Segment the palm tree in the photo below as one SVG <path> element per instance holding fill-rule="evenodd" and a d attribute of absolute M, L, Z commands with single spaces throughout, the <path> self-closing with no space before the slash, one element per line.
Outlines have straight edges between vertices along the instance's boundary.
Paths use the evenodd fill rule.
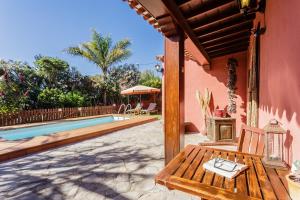
<path fill-rule="evenodd" d="M 100 35 L 97 31 L 93 30 L 92 33 L 92 40 L 84 43 L 82 43 L 78 46 L 72 47 L 67 48 L 65 51 L 70 54 L 76 56 L 80 56 L 85 58 L 89 61 L 97 65 L 101 69 L 103 76 L 104 82 L 106 82 L 110 67 L 117 63 L 125 60 L 131 55 L 131 51 L 128 49 L 131 43 L 128 39 L 124 39 L 117 42 L 113 45 L 112 38 L 109 36 L 104 36 Z M 104 93 L 104 105 L 107 102 L 106 97 L 106 87 Z"/>

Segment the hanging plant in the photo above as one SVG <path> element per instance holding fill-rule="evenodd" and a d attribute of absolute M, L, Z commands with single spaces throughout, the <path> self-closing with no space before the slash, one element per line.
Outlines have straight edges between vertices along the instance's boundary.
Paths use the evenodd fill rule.
<path fill-rule="evenodd" d="M 233 58 L 229 58 L 228 61 L 227 65 L 228 69 L 228 80 L 227 84 L 228 92 L 228 107 L 227 111 L 230 113 L 236 113 L 237 106 L 236 103 L 236 98 L 237 98 L 235 93 L 237 88 L 236 89 L 237 76 L 236 72 L 236 68 L 238 64 L 237 60 Z"/>

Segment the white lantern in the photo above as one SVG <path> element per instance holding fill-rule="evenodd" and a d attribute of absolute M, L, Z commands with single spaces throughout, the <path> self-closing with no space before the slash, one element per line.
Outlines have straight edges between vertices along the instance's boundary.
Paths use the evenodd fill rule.
<path fill-rule="evenodd" d="M 264 128 L 265 134 L 265 156 L 263 160 L 264 163 L 269 166 L 278 167 L 286 167 L 286 163 L 284 161 L 284 142 L 286 131 L 280 126 L 278 121 L 274 119 L 273 118 Z"/>

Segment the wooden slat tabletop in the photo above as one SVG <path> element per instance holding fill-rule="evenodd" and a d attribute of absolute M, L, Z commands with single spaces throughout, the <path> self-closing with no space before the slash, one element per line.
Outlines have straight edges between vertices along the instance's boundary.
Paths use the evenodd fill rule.
<path fill-rule="evenodd" d="M 286 184 L 285 175 L 289 173 L 289 169 L 277 169 L 266 167 L 263 163 L 260 156 L 231 151 L 216 149 L 195 145 L 188 145 L 185 149 L 178 154 L 155 178 L 156 183 L 163 185 L 171 189 L 175 189 L 192 194 L 196 195 L 205 199 L 244 199 L 242 200 L 251 199 L 272 200 L 274 199 L 287 200 L 291 199 L 288 193 L 287 182 Z M 233 179 L 228 179 L 206 170 L 202 166 L 202 164 L 215 157 L 220 157 L 248 165 L 250 167 Z"/>

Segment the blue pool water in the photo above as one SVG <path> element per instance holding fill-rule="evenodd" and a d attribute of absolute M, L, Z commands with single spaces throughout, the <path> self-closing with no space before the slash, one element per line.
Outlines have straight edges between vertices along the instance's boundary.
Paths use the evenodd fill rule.
<path fill-rule="evenodd" d="M 57 123 L 38 126 L 23 128 L 14 129 L 10 130 L 6 130 L 0 131 L 0 138 L 2 138 L 6 140 L 18 140 L 28 138 L 30 138 L 43 135 L 48 135 L 59 132 L 81 128 L 98 125 L 112 122 L 121 120 L 123 120 L 119 117 L 108 116 L 108 117 L 95 118 L 91 119 L 78 120 L 74 121 L 60 122 Z"/>

